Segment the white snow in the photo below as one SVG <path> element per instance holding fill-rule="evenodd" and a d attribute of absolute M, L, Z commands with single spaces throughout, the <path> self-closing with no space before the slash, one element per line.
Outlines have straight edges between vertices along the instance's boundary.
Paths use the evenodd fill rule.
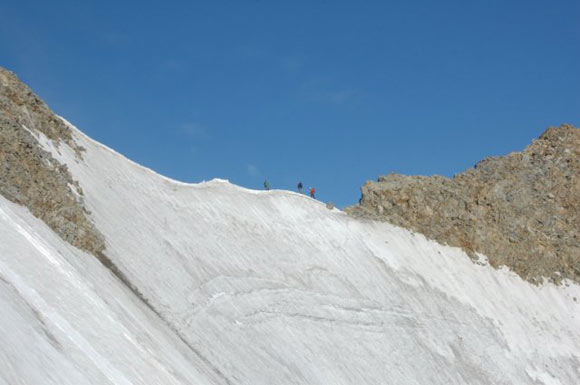
<path fill-rule="evenodd" d="M 199 184 L 178 183 L 140 166 L 92 140 L 71 126 L 77 143 L 86 148 L 81 161 L 64 142 L 57 147 L 40 133 L 37 140 L 61 162 L 66 163 L 84 192 L 84 201 L 107 241 L 107 254 L 159 315 L 154 313 L 94 258 L 68 245 L 25 209 L 0 198 L 0 382 L 12 384 L 152 384 L 228 383 L 233 384 L 580 384 L 580 302 L 580 287 L 576 284 L 532 286 L 507 269 L 494 270 L 483 255 L 475 264 L 459 249 L 443 246 L 390 224 L 360 222 L 303 195 L 282 190 L 254 191 L 218 179 Z"/>

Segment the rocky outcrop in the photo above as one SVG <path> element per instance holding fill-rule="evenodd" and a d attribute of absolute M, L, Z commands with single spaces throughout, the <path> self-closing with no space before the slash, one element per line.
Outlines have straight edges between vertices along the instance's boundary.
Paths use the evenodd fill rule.
<path fill-rule="evenodd" d="M 493 267 L 507 266 L 531 282 L 540 282 L 542 276 L 557 282 L 566 277 L 580 283 L 580 129 L 567 125 L 550 128 L 522 152 L 515 152 L 503 157 L 488 158 L 478 163 L 474 168 L 450 178 L 438 176 L 409 176 L 394 174 L 382 176 L 375 182 L 368 182 L 361 188 L 362 196 L 360 204 L 346 209 L 353 216 L 385 221 L 419 232 L 434 240 L 462 248 L 472 255 L 476 252 L 486 255 Z"/>
<path fill-rule="evenodd" d="M 67 242 L 94 255 L 101 256 L 105 248 L 104 238 L 89 219 L 89 213 L 84 207 L 82 199 L 82 189 L 73 179 L 66 166 L 61 164 L 48 152 L 42 149 L 33 133 L 37 131 L 42 133 L 57 144 L 64 143 L 74 149 L 78 157 L 82 156 L 83 149 L 74 142 L 70 128 L 57 116 L 24 84 L 12 73 L 0 67 L 0 194 L 12 201 L 25 206 L 37 217 L 42 220 Z"/>

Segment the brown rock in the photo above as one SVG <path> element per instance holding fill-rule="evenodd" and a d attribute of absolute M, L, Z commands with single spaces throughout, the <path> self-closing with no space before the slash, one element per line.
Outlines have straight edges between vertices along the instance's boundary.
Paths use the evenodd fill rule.
<path fill-rule="evenodd" d="M 43 150 L 31 132 L 41 132 L 57 144 L 64 142 L 76 151 L 79 157 L 83 149 L 74 142 L 71 131 L 67 125 L 57 116 L 25 85 L 12 73 L 0 67 L 0 194 L 12 201 L 27 207 L 33 215 L 42 220 L 62 238 L 71 244 L 95 255 L 101 255 L 105 248 L 104 238 L 91 221 L 81 198 L 76 197 L 69 186 L 74 186 L 81 195 L 80 186 L 72 178 L 66 166 L 61 164 L 49 153 Z"/>
<path fill-rule="evenodd" d="M 487 255 L 491 265 L 495 267 L 506 265 L 531 282 L 540 282 L 542 276 L 558 282 L 564 277 L 580 282 L 580 180 L 580 129 L 567 125 L 548 129 L 521 153 L 515 152 L 505 156 L 484 159 L 473 168 L 450 179 L 439 176 L 427 177 L 392 174 L 379 177 L 377 182 L 368 182 L 362 188 L 361 204 L 345 209 L 351 215 L 389 222 L 419 232 L 442 243 L 462 247 L 469 253 L 478 252 Z"/>

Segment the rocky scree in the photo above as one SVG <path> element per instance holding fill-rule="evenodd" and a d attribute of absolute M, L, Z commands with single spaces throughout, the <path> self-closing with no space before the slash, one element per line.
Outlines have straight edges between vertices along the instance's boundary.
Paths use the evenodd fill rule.
<path fill-rule="evenodd" d="M 422 233 L 429 238 L 454 246 L 461 247 L 474 257 L 476 252 L 487 256 L 493 267 L 507 266 L 523 278 L 539 284 L 544 276 L 558 283 L 564 277 L 580 283 L 580 129 L 565 124 L 559 127 L 551 127 L 522 152 L 515 152 L 503 157 L 492 157 L 479 162 L 474 168 L 450 178 L 439 176 L 409 176 L 394 174 L 379 177 L 377 182 L 367 182 L 361 189 L 362 197 L 359 205 L 350 207 L 345 210 L 352 216 L 384 221 Z"/>
<path fill-rule="evenodd" d="M 57 116 L 23 83 L 10 71 L 0 68 L 0 194 L 11 201 L 26 206 L 34 216 L 42 220 L 67 242 L 100 258 L 104 258 L 105 243 L 104 238 L 89 219 L 89 213 L 84 207 L 81 188 L 73 179 L 66 166 L 61 164 L 48 152 L 44 151 L 33 134 L 37 130 L 59 145 L 63 142 L 75 150 L 77 156 L 81 157 L 83 149 L 74 142 L 70 128 Z"/>

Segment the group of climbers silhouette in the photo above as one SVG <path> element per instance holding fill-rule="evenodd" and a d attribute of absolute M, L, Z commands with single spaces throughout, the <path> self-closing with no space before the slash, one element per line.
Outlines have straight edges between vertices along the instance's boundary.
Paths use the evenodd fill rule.
<path fill-rule="evenodd" d="M 315 200 L 315 189 L 314 187 L 310 187 L 309 190 L 310 197 L 314 198 Z M 268 180 L 266 179 L 264 182 L 264 189 L 266 190 L 270 190 L 270 184 Z M 301 193 L 302 193 L 303 185 L 301 181 L 299 181 L 297 187 L 298 192 Z"/>
<path fill-rule="evenodd" d="M 315 189 L 314 187 L 310 187 L 309 192 L 310 196 L 313 198 L 315 198 Z M 303 193 L 302 192 L 303 185 L 301 181 L 299 181 L 297 187 L 299 193 Z"/>

